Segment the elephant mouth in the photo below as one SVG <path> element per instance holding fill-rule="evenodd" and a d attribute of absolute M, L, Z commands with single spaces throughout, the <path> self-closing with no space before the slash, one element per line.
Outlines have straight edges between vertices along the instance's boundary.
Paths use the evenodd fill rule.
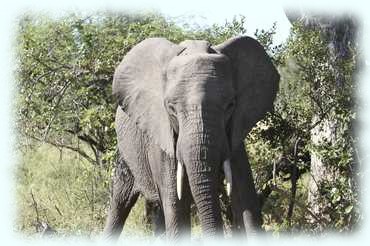
<path fill-rule="evenodd" d="M 232 182 L 231 163 L 229 158 L 223 162 L 223 165 L 222 165 L 225 176 L 226 186 L 226 192 L 227 196 L 230 196 L 232 191 Z M 177 187 L 177 196 L 180 201 L 182 197 L 183 183 L 185 169 L 184 171 L 184 165 L 179 161 L 178 160 L 177 167 L 177 176 L 176 174 L 177 181 L 176 179 Z"/>

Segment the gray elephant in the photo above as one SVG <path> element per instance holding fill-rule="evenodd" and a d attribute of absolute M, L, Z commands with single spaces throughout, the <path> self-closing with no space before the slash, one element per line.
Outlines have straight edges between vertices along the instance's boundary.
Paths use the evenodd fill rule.
<path fill-rule="evenodd" d="M 113 92 L 119 103 L 116 114 L 116 128 L 119 152 L 122 159 L 117 169 L 113 184 L 113 194 L 105 228 L 106 235 L 111 238 L 118 237 L 131 208 L 135 203 L 140 192 L 147 200 L 160 204 L 164 216 L 166 235 L 172 238 L 190 234 L 190 204 L 193 200 L 197 208 L 203 236 L 223 235 L 223 225 L 219 201 L 219 189 L 222 177 L 225 177 L 227 194 L 231 195 L 234 229 L 251 233 L 257 232 L 261 222 L 260 208 L 243 141 L 250 130 L 272 107 L 278 87 L 279 75 L 262 46 L 255 40 L 249 37 L 236 37 L 216 46 L 211 46 L 207 41 L 187 40 L 177 45 L 163 38 L 151 38 L 143 41 L 129 51 L 115 71 L 113 85 Z"/>

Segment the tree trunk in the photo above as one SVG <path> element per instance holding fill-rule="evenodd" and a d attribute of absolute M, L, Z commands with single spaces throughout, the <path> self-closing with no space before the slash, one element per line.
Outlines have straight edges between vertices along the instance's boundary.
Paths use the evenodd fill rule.
<path fill-rule="evenodd" d="M 340 64 L 351 55 L 351 46 L 356 42 L 357 30 L 357 23 L 354 17 L 350 15 L 333 16 L 315 15 L 308 11 L 305 12 L 301 10 L 297 11 L 285 9 L 285 12 L 290 22 L 301 21 L 306 28 L 315 28 L 320 30 L 322 36 L 327 42 L 330 54 L 330 67 L 334 75 L 335 85 L 336 89 L 343 89 L 345 78 Z M 327 162 L 315 151 L 311 151 L 311 177 L 309 183 L 309 189 L 308 200 L 311 211 L 315 214 L 328 219 L 328 215 L 322 211 L 325 206 L 325 202 L 322 198 L 322 194 L 320 190 L 320 184 L 324 181 L 333 181 L 336 175 L 341 175 L 332 169 Z M 317 146 L 321 145 L 324 141 L 331 145 L 335 145 L 336 139 L 340 137 L 336 131 L 340 123 L 338 119 L 332 118 L 326 116 L 323 120 L 311 130 L 311 138 L 313 145 Z M 320 119 L 318 115 L 313 117 L 313 123 L 318 122 Z M 325 101 L 319 102 L 324 105 Z"/>
<path fill-rule="evenodd" d="M 320 189 L 320 184 L 325 181 L 330 181 L 334 179 L 336 175 L 335 171 L 328 164 L 320 155 L 317 151 L 311 151 L 311 168 L 310 173 L 311 175 L 309 183 L 309 190 L 308 199 L 310 210 L 316 215 L 324 216 L 326 220 L 328 217 L 321 213 L 325 205 Z M 311 131 L 311 140 L 314 146 L 319 146 L 325 142 L 332 145 L 336 142 L 336 135 L 337 121 L 334 119 L 324 119 L 321 123 L 315 126 Z M 319 121 L 318 116 L 314 116 L 314 122 Z M 321 224 L 319 229 L 323 229 Z"/>

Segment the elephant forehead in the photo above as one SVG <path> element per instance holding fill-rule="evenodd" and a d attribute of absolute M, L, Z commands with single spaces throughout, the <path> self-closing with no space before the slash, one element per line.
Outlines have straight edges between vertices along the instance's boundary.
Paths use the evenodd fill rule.
<path fill-rule="evenodd" d="M 217 53 L 212 49 L 210 47 L 210 43 L 206 41 L 202 40 L 186 40 L 178 44 L 181 46 L 186 48 L 181 52 L 181 56 L 186 55 L 200 53 Z"/>
<path fill-rule="evenodd" d="M 171 97 L 182 98 L 187 97 L 187 100 L 194 101 L 201 101 L 205 98 L 215 98 L 215 100 L 219 100 L 224 97 L 228 98 L 232 96 L 233 92 L 232 81 L 231 67 L 229 59 L 226 56 L 218 54 L 196 54 L 192 55 L 179 56 L 172 59 L 167 69 L 167 87 L 166 94 L 170 99 Z"/>
<path fill-rule="evenodd" d="M 167 68 L 167 77 L 170 79 L 194 79 L 199 82 L 199 76 L 208 77 L 216 77 L 218 78 L 223 77 L 227 77 L 231 75 L 231 68 L 229 60 L 226 56 L 218 54 L 209 54 L 204 53 L 200 54 L 194 54 L 188 55 L 178 56 L 172 59 Z"/>

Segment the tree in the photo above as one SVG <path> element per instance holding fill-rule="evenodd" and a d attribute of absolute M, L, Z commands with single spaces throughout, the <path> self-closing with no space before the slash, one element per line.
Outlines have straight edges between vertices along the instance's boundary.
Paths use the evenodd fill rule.
<path fill-rule="evenodd" d="M 148 37 L 163 36 L 174 42 L 179 42 L 185 39 L 206 39 L 217 44 L 232 36 L 245 32 L 242 18 L 221 26 L 216 25 L 205 29 L 193 29 L 185 30 L 156 13 L 134 15 L 102 12 L 87 16 L 74 14 L 56 19 L 45 16 L 38 16 L 26 15 L 21 18 L 17 40 L 18 67 L 16 72 L 18 88 L 20 92 L 17 104 L 17 123 L 20 135 L 20 143 L 26 143 L 28 139 L 49 143 L 61 149 L 66 148 L 77 152 L 92 163 L 102 166 L 106 161 L 113 158 L 115 151 L 115 134 L 113 124 L 114 115 L 116 106 L 111 94 L 111 85 L 115 67 L 119 64 L 125 54 L 137 43 Z M 84 147 L 89 146 L 89 150 Z"/>
<path fill-rule="evenodd" d="M 358 191 L 354 180 L 359 171 L 355 169 L 356 164 L 354 147 L 356 139 L 353 133 L 353 125 L 355 118 L 355 102 L 354 98 L 357 49 L 355 45 L 350 48 L 346 58 L 336 64 L 332 64 L 332 51 L 327 39 L 318 28 L 307 29 L 302 23 L 295 23 L 288 40 L 276 55 L 280 64 L 279 69 L 281 76 L 280 88 L 273 113 L 253 131 L 249 137 L 250 143 L 247 147 L 251 154 L 256 169 L 264 172 L 257 179 L 267 211 L 265 221 L 269 221 L 270 225 L 276 223 L 278 230 L 300 228 L 312 232 L 332 228 L 340 230 L 350 230 L 359 220 L 358 201 Z M 343 76 L 342 86 L 338 87 L 336 71 L 340 71 Z M 273 207 L 277 202 L 281 204 L 281 210 Z M 307 198 L 310 202 L 309 206 L 304 205 Z M 297 213 L 292 213 L 295 206 Z M 283 212 L 286 216 L 282 217 Z"/>
<path fill-rule="evenodd" d="M 313 117 L 313 121 L 321 120 L 311 131 L 311 137 L 313 145 L 316 146 L 327 144 L 336 146 L 341 144 L 345 146 L 342 150 L 341 154 L 347 154 L 347 158 L 353 159 L 354 151 L 354 142 L 348 135 L 354 136 L 351 128 L 354 103 L 353 97 L 354 91 L 354 75 L 358 60 L 356 52 L 357 46 L 356 40 L 358 29 L 358 24 L 353 16 L 328 16 L 309 14 L 302 15 L 298 18 L 302 24 L 302 28 L 314 30 L 318 31 L 323 44 L 327 48 L 325 61 L 331 78 L 316 78 L 318 84 L 324 84 L 323 88 L 323 93 L 331 93 L 333 100 L 331 100 L 334 105 L 327 106 L 327 116 L 320 116 L 320 112 Z M 311 154 L 311 177 L 309 187 L 309 194 L 308 199 L 314 212 L 319 213 L 323 208 L 320 189 L 321 183 L 336 181 L 341 174 L 338 169 L 329 164 L 328 156 L 317 151 L 313 150 Z M 327 102 L 321 98 L 317 98 L 317 105 L 321 110 Z M 348 172 L 348 178 L 353 179 L 351 171 Z M 334 199 L 340 199 L 340 194 L 336 194 Z M 347 207 L 347 212 L 351 210 L 352 204 Z M 354 163 L 346 168 L 353 169 Z M 346 153 L 345 148 L 351 150 Z M 344 137 L 345 143 L 342 142 Z"/>

